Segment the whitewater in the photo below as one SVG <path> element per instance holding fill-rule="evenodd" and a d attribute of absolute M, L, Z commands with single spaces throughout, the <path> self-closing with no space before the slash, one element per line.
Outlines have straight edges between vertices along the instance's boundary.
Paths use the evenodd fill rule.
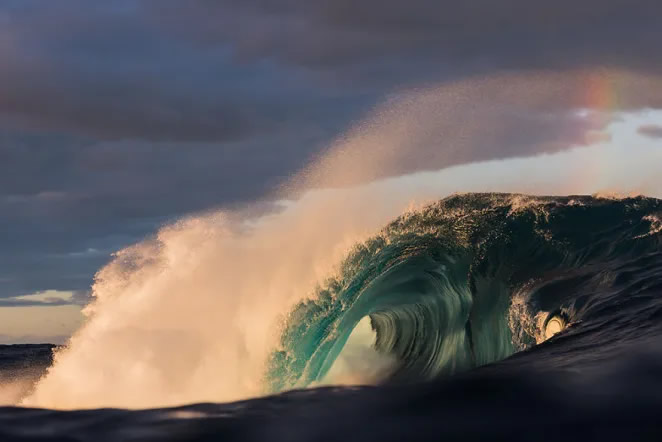
<path fill-rule="evenodd" d="M 530 311 L 528 285 L 541 284 L 541 268 L 518 274 L 517 281 L 496 268 L 474 273 L 477 265 L 496 265 L 484 256 L 502 249 L 490 243 L 493 234 L 513 242 L 532 241 L 556 259 L 557 270 L 588 264 L 580 244 L 570 244 L 560 253 L 553 227 L 533 223 L 583 207 L 598 222 L 607 204 L 637 226 L 616 236 L 656 249 L 661 224 L 656 200 L 625 200 L 634 195 L 662 196 L 662 149 L 643 143 L 635 147 L 619 137 L 628 130 L 627 117 L 605 120 L 600 110 L 586 109 L 587 130 L 610 129 L 617 135 L 604 142 L 581 142 L 569 150 L 506 160 L 491 160 L 415 173 L 398 172 L 402 159 L 430 148 L 430 142 L 471 144 L 470 129 L 484 136 L 482 125 L 504 123 L 504 108 L 513 104 L 514 91 L 490 99 L 486 111 L 465 120 L 462 138 L 436 133 L 456 121 L 463 106 L 473 115 L 484 88 L 514 83 L 507 77 L 413 92 L 386 104 L 276 193 L 270 201 L 243 209 L 196 214 L 162 227 L 154 236 L 116 253 L 111 262 L 97 273 L 92 290 L 93 302 L 85 308 L 86 323 L 56 355 L 54 364 L 20 405 L 62 409 L 113 407 L 142 408 L 240 400 L 296 388 L 324 385 L 425 381 L 497 361 L 542 342 L 574 321 L 561 301 Z M 549 95 L 574 84 L 567 79 L 541 75 L 517 90 L 519 108 L 542 106 Z M 596 195 L 592 198 L 546 199 L 522 195 Z M 501 229 L 511 221 L 521 228 L 522 240 Z M 508 258 L 514 266 L 532 258 L 521 250 Z M 460 196 L 468 192 L 489 192 L 483 200 Z M 483 314 L 467 328 L 467 318 Z M 583 234 L 594 232 L 589 221 Z"/>
<path fill-rule="evenodd" d="M 164 228 L 151 239 L 117 253 L 113 261 L 98 273 L 93 290 L 95 301 L 84 310 L 90 319 L 57 356 L 55 364 L 25 404 L 61 408 L 87 408 L 109 406 L 138 408 L 199 402 L 236 400 L 265 394 L 265 368 L 272 351 L 280 346 L 280 332 L 292 319 L 288 317 L 295 304 L 303 299 L 315 300 L 320 295 L 318 286 L 342 271 L 339 266 L 350 252 L 361 245 L 387 221 L 404 212 L 409 220 L 421 212 L 413 208 L 411 195 L 388 191 L 407 187 L 394 180 L 359 188 L 311 193 L 298 201 L 256 221 L 236 221 L 222 212 L 193 217 Z M 458 184 L 458 177 L 475 175 L 465 167 L 440 173 L 434 177 L 437 182 Z M 549 164 L 553 158 L 521 160 L 523 170 L 537 171 L 536 162 Z M 537 204 L 536 200 L 515 197 L 510 203 L 515 211 L 520 205 Z M 550 177 L 549 190 L 557 186 L 558 173 Z M 492 186 L 492 190 L 515 190 L 503 184 Z M 387 204 L 378 197 L 386 193 L 391 195 Z M 361 383 L 361 373 L 355 373 L 355 382 Z M 413 187 L 416 197 L 421 195 L 416 183 Z M 573 181 L 571 169 L 564 180 Z M 432 180 L 430 175 L 424 182 L 427 187 Z M 654 224 L 639 220 L 652 229 Z"/>

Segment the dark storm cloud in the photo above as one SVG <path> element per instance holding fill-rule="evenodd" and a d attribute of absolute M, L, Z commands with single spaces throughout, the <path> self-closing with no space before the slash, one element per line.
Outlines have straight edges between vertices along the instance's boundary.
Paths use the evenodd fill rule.
<path fill-rule="evenodd" d="M 647 137 L 657 139 L 662 139 L 662 126 L 656 125 L 646 125 L 638 128 L 638 133 Z"/>
<path fill-rule="evenodd" d="M 321 70 L 363 65 L 379 68 L 377 60 L 387 60 L 380 71 L 384 74 L 404 61 L 433 65 L 447 71 L 475 69 L 588 66 L 595 65 L 660 68 L 662 61 L 650 55 L 656 52 L 662 35 L 659 23 L 662 7 L 658 0 L 560 0 L 556 1 L 504 0 L 441 1 L 433 0 L 362 0 L 293 0 L 277 2 L 266 0 L 192 0 L 184 10 L 177 1 L 147 0 L 155 22 L 168 25 L 195 41 L 211 45 L 221 42 L 232 42 L 239 57 L 250 59 L 274 57 L 284 62 Z"/>
<path fill-rule="evenodd" d="M 333 0 L 119 0 L 104 2 L 81 0 L 0 0 L 0 298 L 9 298 L 49 289 L 85 291 L 95 270 L 109 259 L 109 253 L 154 231 L 159 225 L 187 212 L 237 204 L 262 197 L 315 156 L 339 134 L 394 90 L 427 84 L 452 82 L 467 76 L 488 76 L 501 71 L 620 68 L 652 76 L 662 68 L 658 42 L 662 41 L 662 2 L 642 0 L 531 1 Z M 500 132 L 487 134 L 476 149 L 409 159 L 400 172 L 473 160 L 559 150 L 594 128 L 570 111 L 585 103 L 563 99 L 569 94 L 549 94 L 549 106 L 529 115 L 518 110 Z M 621 105 L 629 107 L 662 107 L 662 97 L 647 83 Z"/>
<path fill-rule="evenodd" d="M 293 0 L 276 2 L 253 0 L 191 0 L 184 3 L 171 0 L 125 0 L 92 4 L 79 0 L 45 1 L 43 0 L 8 1 L 0 11 L 0 79 L 3 85 L 0 113 L 6 125 L 67 131 L 110 139 L 138 138 L 162 141 L 222 141 L 239 139 L 278 128 L 283 122 L 302 117 L 295 110 L 323 106 L 325 95 L 373 94 L 372 99 L 389 87 L 453 78 L 461 74 L 490 72 L 499 69 L 519 69 L 600 66 L 660 70 L 662 62 L 656 55 L 662 36 L 662 4 L 655 0 L 587 0 L 583 1 L 477 0 L 472 1 L 392 0 Z M 318 87 L 331 88 L 328 92 L 316 91 Z"/>
<path fill-rule="evenodd" d="M 56 3 L 27 0 L 22 6 L 4 11 L 3 28 L 0 32 L 0 80 L 3 84 L 0 105 L 3 127 L 60 131 L 105 139 L 137 138 L 158 141 L 232 141 L 267 132 L 281 125 L 300 106 L 316 99 L 300 93 L 306 89 L 296 86 L 291 76 L 275 69 L 268 63 L 243 65 L 232 62 L 232 45 L 221 44 L 211 48 L 193 48 L 180 42 L 176 36 L 150 25 L 147 13 L 139 8 L 140 2 L 110 2 L 90 7 L 90 3 L 68 0 Z"/>

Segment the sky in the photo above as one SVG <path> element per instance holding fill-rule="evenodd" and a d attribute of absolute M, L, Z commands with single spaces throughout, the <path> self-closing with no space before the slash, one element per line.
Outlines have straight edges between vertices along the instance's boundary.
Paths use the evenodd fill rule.
<path fill-rule="evenodd" d="M 95 272 L 110 259 L 111 253 L 138 241 L 165 224 L 188 213 L 218 208 L 235 208 L 255 201 L 268 200 L 276 189 L 313 160 L 323 158 L 330 146 L 349 145 L 358 138 L 367 150 L 394 138 L 411 145 L 406 156 L 394 154 L 372 174 L 358 173 L 351 183 L 475 162 L 552 153 L 611 139 L 610 124 L 618 113 L 649 116 L 630 120 L 630 140 L 655 144 L 662 140 L 662 121 L 649 113 L 662 107 L 661 4 L 660 0 L 468 0 L 360 0 L 117 0 L 110 2 L 82 0 L 0 0 L 0 342 L 64 341 L 81 323 L 80 307 L 87 303 Z M 411 116 L 406 124 L 395 118 L 388 131 L 370 129 L 390 121 L 392 108 Z M 310 183 L 346 184 L 313 174 Z M 412 123 L 429 128 L 410 139 Z"/>

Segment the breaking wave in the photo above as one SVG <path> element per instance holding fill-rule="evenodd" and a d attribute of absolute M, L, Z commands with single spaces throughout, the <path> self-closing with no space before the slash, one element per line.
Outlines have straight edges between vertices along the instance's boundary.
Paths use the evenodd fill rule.
<path fill-rule="evenodd" d="M 311 300 L 299 304 L 289 316 L 278 350 L 271 355 L 268 378 L 272 391 L 301 387 L 322 381 L 332 368 L 356 325 L 367 316 L 376 335 L 374 350 L 392 361 L 380 374 L 380 381 L 419 382 L 492 363 L 545 340 L 581 321 L 584 327 L 601 327 L 630 315 L 639 317 L 635 329 L 642 333 L 646 317 L 662 313 L 662 237 L 659 226 L 662 201 L 640 197 L 620 200 L 585 197 L 530 197 L 499 194 L 471 194 L 451 197 L 395 220 L 374 237 L 354 247 L 338 273 L 319 287 Z M 615 334 L 606 339 L 618 339 L 621 334 Z"/>
<path fill-rule="evenodd" d="M 584 75 L 573 80 L 540 74 L 523 82 L 507 76 L 417 92 L 385 105 L 371 120 L 349 133 L 266 205 L 239 210 L 194 215 L 159 230 L 153 237 L 116 253 L 112 261 L 97 273 L 85 324 L 55 356 L 55 363 L 22 404 L 49 408 L 158 407 L 188 403 L 233 401 L 289 389 L 327 384 L 410 383 L 445 376 L 503 359 L 557 335 L 582 348 L 582 358 L 599 357 L 601 344 L 644 335 L 659 326 L 661 202 L 644 197 L 534 197 L 500 194 L 589 195 L 606 190 L 662 197 L 662 150 L 649 143 L 627 144 L 638 136 L 629 115 L 611 120 L 582 100 L 572 101 L 580 116 L 558 142 L 528 149 L 528 141 L 509 150 L 510 134 L 528 126 L 532 108 L 544 113 L 553 97 L 574 97 L 585 88 Z M 594 143 L 588 135 L 613 134 L 611 141 Z M 537 156 L 486 161 L 495 157 L 541 154 Z"/>

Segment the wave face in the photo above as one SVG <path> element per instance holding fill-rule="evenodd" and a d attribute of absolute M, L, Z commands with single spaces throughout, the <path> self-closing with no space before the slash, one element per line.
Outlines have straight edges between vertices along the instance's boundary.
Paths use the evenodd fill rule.
<path fill-rule="evenodd" d="M 450 197 L 416 212 L 407 213 L 386 226 L 379 234 L 356 246 L 342 264 L 338 274 L 321 284 L 310 299 L 299 303 L 287 317 L 278 349 L 270 356 L 266 381 L 271 392 L 303 387 L 322 382 L 342 352 L 356 325 L 367 316 L 376 335 L 374 349 L 392 362 L 379 374 L 382 382 L 409 383 L 433 379 L 498 361 L 550 338 L 554 333 L 579 328 L 591 331 L 592 345 L 640 336 L 659 327 L 662 310 L 662 200 L 640 197 L 621 200 L 583 196 L 559 197 L 532 197 L 502 194 L 469 194 Z"/>

